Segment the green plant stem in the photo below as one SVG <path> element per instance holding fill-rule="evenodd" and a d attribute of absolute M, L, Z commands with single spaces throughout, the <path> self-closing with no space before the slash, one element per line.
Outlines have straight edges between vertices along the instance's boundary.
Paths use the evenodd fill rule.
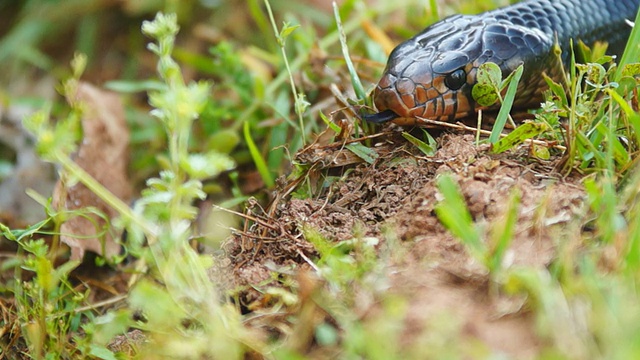
<path fill-rule="evenodd" d="M 170 183 L 170 191 L 173 195 L 169 203 L 170 214 L 169 224 L 173 228 L 182 218 L 179 212 L 184 199 L 183 192 L 179 189 L 187 177 L 180 165 L 180 160 L 186 158 L 188 153 L 187 147 L 188 143 L 189 129 L 192 122 L 188 122 L 189 126 L 184 126 L 181 121 L 176 121 L 176 129 L 169 133 L 169 140 L 170 168 L 174 175 Z"/>
<path fill-rule="evenodd" d="M 354 17 L 343 23 L 343 31 L 347 34 L 351 32 L 359 27 L 363 19 L 370 17 L 373 12 L 380 14 L 388 12 L 394 9 L 393 3 L 385 3 L 380 9 L 357 12 L 358 16 Z M 274 94 L 278 88 L 287 79 L 288 75 L 286 72 L 280 72 L 275 78 L 266 85 L 265 90 L 265 94 Z M 325 49 L 339 41 L 339 33 L 336 31 L 327 35 L 318 41 L 318 48 Z M 262 99 L 256 98 L 238 118 L 245 119 L 258 109 L 263 101 Z M 289 65 L 290 71 L 296 71 L 308 60 L 307 56 L 297 56 Z M 238 130 L 243 123 L 238 121 L 237 125 L 233 125 L 233 130 Z"/>
<path fill-rule="evenodd" d="M 572 169 L 577 149 L 576 150 L 577 142 L 576 138 L 577 124 L 577 118 L 576 109 L 578 102 L 578 88 L 582 82 L 581 80 L 584 74 L 581 70 L 573 79 L 573 82 L 571 88 L 571 96 L 572 102 L 569 109 L 569 117 L 567 133 L 567 143 L 569 152 L 565 170 L 567 175 Z"/>
<path fill-rule="evenodd" d="M 370 16 L 367 11 L 360 13 L 360 16 L 352 18 L 343 24 L 344 32 L 347 34 L 359 27 L 363 19 L 364 19 Z M 318 47 L 323 50 L 339 41 L 339 33 L 336 31 L 328 35 L 318 41 Z M 288 74 L 282 72 L 277 76 L 266 86 L 265 91 L 266 94 L 273 93 L 286 79 Z M 307 56 L 299 56 L 291 62 L 290 66 L 292 70 L 297 70 L 308 60 Z"/>
<path fill-rule="evenodd" d="M 302 93 L 298 93 L 293 76 L 292 70 L 289 64 L 286 52 L 284 39 L 279 34 L 270 4 L 268 0 L 264 0 L 264 1 L 276 38 L 279 39 L 278 44 L 279 44 L 283 59 L 289 78 L 292 93 L 294 98 L 295 108 L 296 113 L 298 116 L 299 126 L 303 144 L 304 145 L 306 144 L 306 140 L 304 122 L 301 104 L 300 104 Z"/>
<path fill-rule="evenodd" d="M 168 142 L 170 161 L 170 165 L 172 172 L 176 173 L 180 170 L 177 168 L 179 161 L 179 154 L 178 149 L 179 147 L 178 142 L 178 137 L 175 132 L 168 132 Z"/>
<path fill-rule="evenodd" d="M 148 243 L 153 244 L 157 238 L 156 230 L 146 221 L 135 214 L 128 205 L 114 195 L 107 189 L 65 154 L 60 154 L 56 156 L 57 162 L 61 164 L 65 170 L 75 177 L 102 200 L 110 206 L 126 219 L 140 227 L 144 231 L 148 238 Z"/>

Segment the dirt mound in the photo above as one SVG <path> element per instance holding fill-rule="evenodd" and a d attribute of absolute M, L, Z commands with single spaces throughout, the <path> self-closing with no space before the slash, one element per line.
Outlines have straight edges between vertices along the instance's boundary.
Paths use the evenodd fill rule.
<path fill-rule="evenodd" d="M 512 192 L 517 189 L 521 195 L 514 237 L 502 263 L 506 267 L 522 265 L 546 267 L 554 256 L 558 234 L 568 229 L 564 224 L 581 211 L 585 194 L 578 179 L 564 178 L 553 170 L 559 160 L 547 162 L 529 157 L 526 147 L 500 155 L 489 154 L 488 146 L 476 146 L 473 136 L 445 134 L 438 138 L 438 149 L 434 156 L 427 157 L 397 134 L 388 134 L 370 148 L 377 150 L 378 158 L 371 164 L 363 162 L 341 166 L 325 162 L 319 172 L 327 175 L 326 179 L 313 174 L 313 165 L 306 176 L 317 181 L 316 197 L 302 199 L 289 195 L 302 184 L 298 179 L 283 188 L 270 208 L 263 211 L 252 210 L 253 226 L 235 234 L 226 244 L 228 280 L 231 288 L 241 289 L 239 299 L 246 310 L 266 305 L 265 294 L 248 285 L 277 285 L 272 273 L 278 269 L 313 269 L 318 253 L 313 245 L 305 239 L 305 229 L 313 228 L 329 241 L 340 242 L 356 237 L 377 239 L 379 249 L 385 242 L 396 241 L 389 249 L 400 256 L 391 256 L 388 293 L 398 294 L 410 299 L 409 314 L 405 322 L 405 342 L 411 342 L 412 336 L 435 318 L 442 316 L 461 324 L 462 336 L 480 340 L 492 349 L 523 357 L 534 357 L 542 340 L 535 335 L 534 321 L 523 306 L 523 299 L 502 294 L 491 286 L 490 274 L 440 222 L 433 207 L 443 198 L 435 183 L 440 174 L 449 173 L 456 179 L 475 223 L 487 234 L 493 223 L 499 223 L 505 215 Z M 338 152 L 347 150 L 337 146 L 333 159 L 339 159 Z M 375 305 L 364 313 L 375 313 Z"/>

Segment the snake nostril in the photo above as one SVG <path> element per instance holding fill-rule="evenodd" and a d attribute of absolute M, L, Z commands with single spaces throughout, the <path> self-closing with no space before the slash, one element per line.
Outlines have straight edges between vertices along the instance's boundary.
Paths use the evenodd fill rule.
<path fill-rule="evenodd" d="M 394 85 L 397 79 L 396 77 L 391 74 L 387 73 L 385 73 L 378 83 L 378 87 L 382 88 L 380 89 L 388 88 Z"/>

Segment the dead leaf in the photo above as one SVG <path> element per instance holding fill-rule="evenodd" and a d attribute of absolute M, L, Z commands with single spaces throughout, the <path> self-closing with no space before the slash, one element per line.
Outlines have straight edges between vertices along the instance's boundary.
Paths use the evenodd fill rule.
<path fill-rule="evenodd" d="M 86 106 L 82 122 L 84 137 L 74 160 L 81 167 L 116 196 L 127 203 L 131 200 L 132 188 L 127 175 L 129 132 L 125 121 L 123 105 L 119 96 L 113 93 L 104 91 L 85 83 L 80 83 L 76 97 Z M 75 260 L 83 259 L 85 251 L 92 251 L 108 258 L 120 253 L 120 247 L 115 238 L 119 236 L 104 219 L 113 220 L 118 214 L 80 182 L 68 187 L 62 179 L 57 182 L 53 195 L 53 206 L 57 209 L 75 210 L 90 207 L 97 209 L 104 214 L 105 219 L 93 214 L 85 214 L 85 216 L 73 216 L 61 226 L 61 240 L 72 249 L 71 258 Z"/>

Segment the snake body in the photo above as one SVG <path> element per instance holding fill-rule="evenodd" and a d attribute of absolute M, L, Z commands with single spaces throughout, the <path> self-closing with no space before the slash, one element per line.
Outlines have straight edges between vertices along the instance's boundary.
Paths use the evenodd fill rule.
<path fill-rule="evenodd" d="M 621 53 L 632 28 L 626 21 L 635 19 L 640 0 L 528 0 L 509 6 L 477 15 L 455 15 L 431 25 L 415 36 L 397 46 L 391 53 L 383 75 L 373 92 L 373 99 L 379 113 L 365 116 L 366 120 L 379 123 L 389 121 L 404 125 L 415 123 L 417 117 L 443 121 L 452 121 L 469 115 L 482 108 L 472 99 L 471 90 L 476 81 L 477 67 L 486 61 L 498 64 L 505 77 L 523 63 L 524 70 L 515 101 L 514 107 L 526 107 L 541 101 L 542 93 L 546 86 L 541 73 L 545 72 L 552 77 L 558 75 L 561 63 L 553 52 L 556 40 L 563 52 L 562 57 L 566 64 L 568 60 L 570 42 L 580 40 L 590 45 L 597 41 L 607 41 L 612 53 Z"/>

